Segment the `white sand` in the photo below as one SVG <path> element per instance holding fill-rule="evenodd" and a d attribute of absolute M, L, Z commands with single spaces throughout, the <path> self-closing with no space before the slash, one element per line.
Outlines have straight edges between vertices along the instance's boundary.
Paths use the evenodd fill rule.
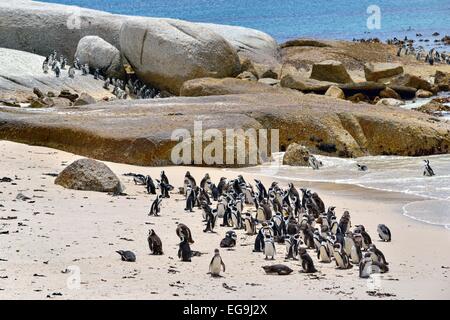
<path fill-rule="evenodd" d="M 59 172 L 79 156 L 47 148 L 0 141 L 0 177 L 19 178 L 12 183 L 0 183 L 0 217 L 17 216 L 16 220 L 0 220 L 0 232 L 9 230 L 9 234 L 0 234 L 0 258 L 9 260 L 0 262 L 0 299 L 46 299 L 48 294 L 54 299 L 336 299 L 381 299 L 370 295 L 366 292 L 372 290 L 368 281 L 359 278 L 357 267 L 344 271 L 335 269 L 335 264 L 322 264 L 311 254 L 320 273 L 319 278 L 299 273 L 300 267 L 297 261 L 284 261 L 285 248 L 280 244 L 275 262 L 267 262 L 261 253 L 252 253 L 254 237 L 246 236 L 243 230 L 238 231 L 238 244 L 234 250 L 220 250 L 227 268 L 224 278 L 211 278 L 207 273 L 212 253 L 229 228 L 217 227 L 217 234 L 204 233 L 201 212 L 185 213 L 183 196 L 175 195 L 169 200 L 163 200 L 161 217 L 148 217 L 147 213 L 154 196 L 146 195 L 142 186 L 135 186 L 130 178 L 121 175 L 128 172 L 144 173 L 158 178 L 161 168 L 149 168 L 107 163 L 124 182 L 128 196 L 114 197 L 101 193 L 67 190 L 53 184 L 54 178 L 42 174 Z M 327 205 L 335 205 L 339 217 L 345 209 L 352 214 L 352 224 L 364 224 L 377 245 L 384 253 L 389 262 L 390 272 L 380 276 L 377 293 L 394 295 L 386 299 L 450 299 L 450 256 L 449 252 L 450 232 L 440 227 L 419 223 L 401 215 L 401 206 L 414 199 L 402 195 L 327 184 L 305 184 L 319 193 Z M 180 262 L 177 256 L 179 238 L 175 234 L 176 222 L 185 223 L 191 228 L 195 242 L 191 249 L 206 253 L 201 257 L 194 257 L 191 263 Z M 177 187 L 182 186 L 185 171 L 189 169 L 199 182 L 207 171 L 216 183 L 221 176 L 231 177 L 236 174 L 210 168 L 165 167 L 171 183 Z M 146 237 L 149 228 L 153 228 L 162 239 L 165 256 L 150 256 Z M 272 263 L 283 263 L 295 270 L 290 276 L 267 276 L 261 266 Z M 66 282 L 69 275 L 60 272 L 73 264 L 81 269 L 81 285 L 79 289 L 68 289 Z M 379 243 L 376 229 L 377 223 L 386 223 L 391 229 L 394 240 L 390 243 Z M 120 249 L 133 250 L 137 256 L 137 263 L 122 262 L 115 251 Z M 31 198 L 34 204 L 14 199 L 19 192 Z M 237 290 L 224 289 L 223 283 Z M 247 181 L 252 181 L 252 176 L 246 175 Z M 175 269 L 177 273 L 169 273 L 168 269 Z M 134 239 L 129 241 L 120 238 Z"/>

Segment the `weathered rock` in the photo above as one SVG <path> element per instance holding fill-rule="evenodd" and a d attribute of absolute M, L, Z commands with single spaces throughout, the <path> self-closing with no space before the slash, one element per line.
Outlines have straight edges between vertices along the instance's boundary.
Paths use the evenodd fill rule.
<path fill-rule="evenodd" d="M 325 93 L 329 88 L 330 86 L 334 85 L 334 83 L 312 79 L 307 78 L 299 73 L 290 72 L 284 74 L 281 79 L 280 84 L 282 87 L 299 90 L 305 92 Z"/>
<path fill-rule="evenodd" d="M 255 71 L 258 78 L 259 79 L 263 78 L 267 78 L 278 79 L 281 67 L 281 66 L 277 64 L 275 65 L 266 65 L 254 63 L 253 66 Z"/>
<path fill-rule="evenodd" d="M 401 96 L 395 91 L 392 89 L 388 87 L 384 88 L 379 94 L 380 98 L 389 98 L 399 100 L 401 100 Z"/>
<path fill-rule="evenodd" d="M 109 77 L 121 78 L 125 78 L 125 72 L 121 55 L 118 49 L 98 36 L 86 36 L 79 41 L 75 55 L 79 59 L 80 63 L 85 64 L 87 63 L 91 68 L 97 68 L 104 74 Z"/>
<path fill-rule="evenodd" d="M 416 97 L 419 98 L 429 98 L 433 96 L 433 93 L 432 92 L 420 89 L 416 92 Z"/>
<path fill-rule="evenodd" d="M 390 106 L 394 107 L 398 107 L 405 104 L 404 101 L 392 98 L 383 98 L 377 101 L 376 105 Z"/>
<path fill-rule="evenodd" d="M 434 84 L 438 86 L 439 91 L 449 91 L 450 85 L 450 73 L 438 70 L 435 72 L 434 79 Z"/>
<path fill-rule="evenodd" d="M 272 86 L 278 86 L 280 84 L 280 80 L 278 80 L 271 78 L 261 78 L 257 81 L 260 83 L 261 83 Z"/>
<path fill-rule="evenodd" d="M 124 22 L 120 33 L 121 51 L 133 67 L 139 78 L 146 83 L 168 91 L 174 94 L 179 94 L 180 88 L 185 81 L 193 79 L 207 77 L 221 78 L 238 75 L 240 68 L 239 59 L 235 49 L 221 36 L 202 26 L 180 20 L 147 18 Z"/>
<path fill-rule="evenodd" d="M 72 93 L 68 90 L 62 90 L 59 95 L 60 98 L 62 98 L 70 100 L 71 102 L 75 102 L 79 97 L 79 95 L 75 93 Z"/>
<path fill-rule="evenodd" d="M 443 111 L 444 112 L 450 112 L 450 107 L 435 101 L 430 101 L 430 102 L 421 106 L 417 108 L 414 108 L 414 110 L 428 114 L 435 116 L 441 116 Z"/>
<path fill-rule="evenodd" d="M 250 59 L 246 58 L 242 58 L 240 57 L 241 72 L 247 72 L 245 71 L 252 73 L 258 80 L 258 74 L 255 68 L 253 63 Z"/>
<path fill-rule="evenodd" d="M 407 100 L 415 98 L 415 95 L 417 91 L 417 89 L 410 87 L 409 87 L 398 85 L 389 84 L 388 88 L 392 89 L 400 95 L 401 99 L 405 99 Z"/>
<path fill-rule="evenodd" d="M 120 193 L 123 191 L 123 187 L 118 177 L 103 163 L 92 159 L 81 159 L 74 162 L 64 169 L 56 178 L 55 183 L 69 189 L 89 191 L 106 192 Z"/>
<path fill-rule="evenodd" d="M 308 159 L 309 161 L 310 154 L 308 148 L 299 144 L 295 143 L 291 143 L 288 147 L 283 157 L 283 165 L 298 166 L 309 166 Z"/>
<path fill-rule="evenodd" d="M 345 68 L 341 62 L 333 60 L 328 60 L 318 63 L 314 64 L 312 68 L 311 76 L 310 77 L 317 80 L 338 83 L 352 83 L 353 81 Z"/>
<path fill-rule="evenodd" d="M 51 98 L 46 97 L 42 99 L 38 98 L 33 98 L 30 102 L 30 107 L 33 108 L 45 108 L 52 107 L 54 104 Z"/>
<path fill-rule="evenodd" d="M 72 102 L 70 100 L 63 98 L 58 97 L 54 97 L 52 98 L 51 98 L 53 102 L 53 105 L 59 107 L 70 107 L 72 106 Z"/>
<path fill-rule="evenodd" d="M 94 104 L 97 102 L 93 97 L 88 94 L 84 92 L 82 93 L 81 93 L 79 97 L 73 104 L 73 106 L 81 106 L 85 105 Z"/>
<path fill-rule="evenodd" d="M 35 145 L 42 145 L 102 160 L 141 165 L 171 165 L 173 147 L 179 142 L 171 140 L 175 129 L 187 129 L 192 135 L 194 130 L 194 120 L 202 120 L 203 130 L 217 129 L 225 134 L 225 129 L 279 129 L 280 150 L 284 150 L 293 142 L 307 146 L 312 153 L 351 157 L 370 155 L 397 155 L 412 156 L 448 153 L 450 144 L 450 123 L 436 119 L 425 114 L 400 108 L 362 104 L 354 105 L 347 101 L 312 94 L 306 96 L 289 89 L 289 93 L 279 93 L 231 95 L 200 97 L 179 97 L 163 99 L 137 100 L 122 100 L 79 107 L 68 112 L 57 109 L 53 112 L 42 112 L 34 109 L 0 107 L 0 138 Z M 270 90 L 282 90 L 266 86 Z M 231 167 L 237 164 L 226 164 Z M 334 151 L 329 153 L 321 150 Z"/>
<path fill-rule="evenodd" d="M 223 95 L 250 93 L 259 93 L 272 92 L 274 93 L 286 91 L 288 89 L 276 88 L 263 83 L 243 80 L 232 78 L 225 78 L 221 79 L 211 78 L 200 78 L 186 81 L 180 89 L 180 95 L 193 97 L 198 96 Z"/>
<path fill-rule="evenodd" d="M 368 103 L 370 102 L 370 98 L 366 95 L 362 93 L 357 93 L 353 95 L 348 97 L 347 100 L 348 100 L 354 103 L 364 102 Z"/>
<path fill-rule="evenodd" d="M 325 96 L 328 96 L 340 99 L 345 99 L 345 93 L 339 87 L 335 86 L 332 86 L 326 91 Z"/>
<path fill-rule="evenodd" d="M 377 81 L 383 79 L 389 78 L 404 73 L 403 66 L 397 63 L 377 63 L 371 62 L 364 65 L 364 69 L 365 77 L 367 81 Z"/>
<path fill-rule="evenodd" d="M 310 47 L 330 47 L 330 45 L 326 42 L 314 39 L 301 38 L 299 39 L 288 40 L 280 45 L 280 48 L 295 47 L 301 47 L 305 46 Z"/>
<path fill-rule="evenodd" d="M 346 96 L 351 96 L 360 93 L 366 96 L 372 97 L 379 96 L 380 92 L 386 88 L 385 84 L 369 81 L 365 82 L 353 83 L 339 85 L 339 88 L 342 89 Z"/>
<path fill-rule="evenodd" d="M 409 87 L 417 89 L 421 89 L 425 90 L 430 91 L 432 86 L 429 82 L 417 76 L 408 74 L 404 74 L 396 77 L 392 79 L 389 85 L 392 89 L 392 85 L 395 85 Z"/>
<path fill-rule="evenodd" d="M 257 81 L 258 79 L 254 74 L 248 71 L 245 71 L 241 73 L 236 77 L 238 79 L 252 81 Z"/>
<path fill-rule="evenodd" d="M 0 96 L 17 97 L 30 95 L 35 87 L 42 94 L 49 91 L 58 92 L 65 90 L 75 93 L 86 92 L 99 99 L 104 96 L 114 96 L 110 91 L 103 89 L 103 82 L 94 79 L 92 75 L 86 76 L 81 76 L 79 70 L 73 79 L 68 77 L 68 68 L 61 70 L 60 78 L 56 78 L 55 74 L 51 72 L 44 74 L 42 70 L 42 64 L 46 58 L 31 53 L 8 49 L 0 48 Z M 23 98 L 19 101 L 25 102 Z"/>
<path fill-rule="evenodd" d="M 272 37 L 265 33 L 257 30 L 243 27 L 224 25 L 205 23 L 199 23 L 197 24 L 220 35 L 234 47 L 240 57 L 245 57 L 256 63 L 269 64 L 277 63 L 280 59 L 280 55 L 277 42 Z"/>

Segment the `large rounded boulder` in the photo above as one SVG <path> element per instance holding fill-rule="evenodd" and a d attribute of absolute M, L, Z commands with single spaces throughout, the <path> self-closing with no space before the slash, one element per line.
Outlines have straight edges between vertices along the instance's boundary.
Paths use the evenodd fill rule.
<path fill-rule="evenodd" d="M 284 155 L 283 160 L 283 165 L 298 166 L 309 166 L 309 160 L 310 154 L 308 148 L 302 145 L 295 143 L 291 143 L 288 147 Z"/>
<path fill-rule="evenodd" d="M 146 83 L 178 95 L 180 88 L 186 80 L 206 77 L 221 78 L 237 75 L 240 71 L 239 59 L 236 51 L 223 37 L 203 26 L 181 20 L 148 18 L 150 19 L 137 19 L 133 21 L 128 21 L 123 24 L 120 35 L 120 43 L 122 52 L 133 67 L 138 77 Z"/>
<path fill-rule="evenodd" d="M 81 64 L 88 64 L 92 68 L 97 68 L 103 72 L 106 75 L 110 77 L 122 78 L 125 76 L 125 72 L 120 52 L 118 49 L 98 36 L 85 36 L 79 41 L 75 55 L 75 57 L 79 59 Z"/>
<path fill-rule="evenodd" d="M 103 163 L 92 159 L 86 159 L 81 159 L 74 162 L 64 169 L 56 178 L 55 183 L 69 189 L 89 191 L 121 193 L 123 190 L 123 186 L 117 176 Z"/>

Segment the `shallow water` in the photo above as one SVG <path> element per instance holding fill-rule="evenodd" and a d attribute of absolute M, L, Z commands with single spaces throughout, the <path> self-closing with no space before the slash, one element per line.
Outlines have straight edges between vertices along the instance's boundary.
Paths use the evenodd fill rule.
<path fill-rule="evenodd" d="M 257 29 L 271 34 L 276 40 L 281 41 L 301 36 L 334 39 L 344 39 L 378 37 L 383 40 L 396 36 L 414 38 L 416 33 L 421 33 L 432 42 L 436 38 L 431 36 L 433 32 L 438 32 L 442 35 L 450 33 L 450 2 L 446 0 L 379 0 L 375 2 L 371 0 L 318 0 L 314 1 L 294 0 L 285 0 L 281 1 L 267 0 L 157 0 L 150 1 L 140 0 L 124 1 L 120 0 L 46 0 L 51 2 L 74 5 L 121 14 L 160 17 L 167 17 L 202 22 L 207 22 L 243 26 Z M 369 16 L 367 10 L 370 5 L 378 5 L 381 11 L 381 29 L 372 30 L 367 29 L 367 20 Z"/>
<path fill-rule="evenodd" d="M 309 181 L 356 185 L 361 187 L 392 192 L 398 192 L 423 197 L 425 201 L 419 201 L 410 203 L 404 207 L 404 215 L 428 223 L 450 227 L 450 154 L 424 157 L 375 156 L 352 159 L 318 156 L 316 157 L 323 162 L 323 167 L 319 170 L 313 170 L 308 167 L 294 167 L 281 165 L 282 153 L 275 155 L 275 163 L 243 169 L 244 172 L 253 173 L 272 177 L 276 179 L 286 179 L 296 181 Z M 432 177 L 423 176 L 423 159 L 428 159 L 436 175 Z M 356 163 L 367 165 L 368 170 L 364 172 L 357 169 Z"/>

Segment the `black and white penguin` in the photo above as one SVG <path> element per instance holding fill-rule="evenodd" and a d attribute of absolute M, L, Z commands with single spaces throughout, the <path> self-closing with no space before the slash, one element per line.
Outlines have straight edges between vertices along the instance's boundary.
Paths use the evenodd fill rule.
<path fill-rule="evenodd" d="M 148 175 L 147 175 L 145 180 L 146 188 L 148 194 L 156 194 L 156 187 L 154 183 L 152 178 Z"/>
<path fill-rule="evenodd" d="M 300 247 L 299 250 L 299 258 L 301 262 L 302 270 L 302 272 L 307 273 L 313 273 L 317 272 L 312 259 L 305 248 L 304 247 Z"/>
<path fill-rule="evenodd" d="M 195 203 L 196 199 L 196 195 L 194 189 L 190 186 L 188 186 L 186 190 L 186 205 L 184 210 L 186 211 L 193 212 L 193 210 Z"/>
<path fill-rule="evenodd" d="M 144 175 L 140 174 L 132 174 L 133 176 L 133 180 L 136 186 L 137 185 L 145 185 L 145 179 L 146 179 Z"/>
<path fill-rule="evenodd" d="M 391 241 L 391 232 L 389 228 L 385 225 L 383 224 L 379 224 L 377 227 L 377 231 L 379 236 L 381 240 L 389 242 Z"/>
<path fill-rule="evenodd" d="M 208 182 L 212 182 L 211 181 L 210 177 L 208 173 L 207 172 L 201 181 L 200 184 L 200 188 L 204 189 L 208 186 Z"/>
<path fill-rule="evenodd" d="M 117 250 L 119 251 L 115 251 L 121 256 L 121 260 L 123 261 L 130 262 L 134 262 L 136 261 L 136 257 L 134 253 L 131 251 L 125 250 L 127 251 L 121 250 Z"/>
<path fill-rule="evenodd" d="M 255 239 L 254 247 L 253 252 L 262 252 L 264 249 L 264 235 L 263 228 L 260 228 Z"/>
<path fill-rule="evenodd" d="M 161 171 L 160 176 L 162 184 L 163 183 L 167 185 L 170 185 L 169 181 L 165 173 L 165 171 Z"/>
<path fill-rule="evenodd" d="M 218 191 L 219 189 L 219 193 L 221 196 L 225 192 L 228 187 L 228 181 L 225 177 L 221 177 L 221 178 L 218 185 L 217 184 Z"/>
<path fill-rule="evenodd" d="M 150 231 L 149 229 L 148 240 L 147 238 L 148 242 L 150 251 L 153 255 L 163 255 L 162 244 L 162 242 L 158 235 L 157 235 L 153 229 L 151 229 Z"/>
<path fill-rule="evenodd" d="M 148 215 L 151 216 L 159 216 L 161 203 L 162 203 L 163 196 L 162 195 L 158 195 L 153 202 L 151 206 L 151 207 L 150 211 Z"/>
<path fill-rule="evenodd" d="M 322 165 L 320 161 L 312 155 L 310 155 L 308 161 L 309 166 L 314 170 L 318 170 L 321 166 Z"/>
<path fill-rule="evenodd" d="M 194 241 L 192 237 L 192 234 L 189 228 L 185 224 L 179 223 L 181 224 L 178 224 L 176 231 L 177 236 L 182 240 L 183 240 L 182 237 L 186 239 L 192 244 L 194 243 Z"/>
<path fill-rule="evenodd" d="M 385 265 L 381 263 L 377 262 L 374 262 L 371 257 L 371 252 L 366 252 L 368 253 L 365 253 L 364 257 L 359 264 L 359 277 L 362 278 L 369 278 L 371 274 L 376 273 L 384 273 L 388 272 L 389 268 Z"/>
<path fill-rule="evenodd" d="M 220 193 L 218 188 L 217 188 L 215 184 L 210 181 L 209 180 L 208 187 L 208 188 L 211 192 L 212 197 L 214 201 L 218 201 L 219 197 L 220 197 Z"/>
<path fill-rule="evenodd" d="M 217 215 L 217 211 L 212 209 L 211 208 L 206 202 L 202 202 L 202 208 L 205 216 L 206 226 L 206 228 L 202 231 L 205 232 L 214 232 L 214 228 L 216 223 Z"/>
<path fill-rule="evenodd" d="M 180 238 L 181 238 L 181 242 L 179 244 L 178 257 L 184 262 L 191 262 L 192 252 L 189 243 L 188 239 L 182 235 Z"/>
<path fill-rule="evenodd" d="M 158 182 L 161 193 L 161 194 L 163 197 L 164 198 L 170 198 L 170 196 L 169 191 L 173 190 L 173 186 L 171 186 L 171 185 L 159 180 L 155 180 Z"/>
<path fill-rule="evenodd" d="M 386 260 L 384 254 L 373 244 L 372 243 L 369 247 L 368 251 L 371 253 L 371 257 L 374 262 L 378 262 L 383 264 L 385 265 L 389 265 L 389 264 Z"/>
<path fill-rule="evenodd" d="M 255 235 L 256 233 L 256 224 L 257 224 L 255 220 L 251 215 L 250 213 L 246 213 L 244 217 L 244 227 L 247 235 Z"/>
<path fill-rule="evenodd" d="M 223 268 L 223 272 L 225 272 L 225 265 L 220 255 L 219 250 L 220 249 L 215 249 L 213 258 L 212 259 L 209 266 L 209 273 L 210 273 L 212 277 L 220 277 L 220 273 Z"/>
<path fill-rule="evenodd" d="M 281 264 L 275 264 L 277 265 L 263 266 L 262 267 L 266 273 L 266 274 L 270 274 L 287 275 L 291 274 L 293 271 L 291 268 L 285 265 Z"/>
<path fill-rule="evenodd" d="M 274 238 L 268 235 L 266 235 L 264 241 L 264 250 L 265 260 L 268 260 L 270 256 L 271 257 L 271 261 L 275 259 L 276 251 L 274 240 Z"/>
<path fill-rule="evenodd" d="M 269 204 L 266 199 L 262 199 L 264 200 L 261 202 L 257 211 L 256 220 L 259 222 L 261 222 L 269 220 L 272 218 L 272 210 Z"/>
<path fill-rule="evenodd" d="M 433 170 L 430 165 L 429 160 L 424 160 L 425 166 L 424 164 L 424 168 L 423 175 L 426 176 L 434 176 L 435 174 Z"/>
<path fill-rule="evenodd" d="M 342 245 L 339 243 L 334 243 L 333 253 L 337 267 L 340 269 L 348 269 L 352 268 L 352 265 L 348 256 L 342 248 Z"/>
<path fill-rule="evenodd" d="M 72 66 L 71 66 L 68 71 L 68 74 L 69 78 L 74 78 L 75 76 L 75 68 Z"/>
<path fill-rule="evenodd" d="M 321 263 L 330 263 L 331 261 L 331 253 L 330 253 L 328 245 L 326 241 L 322 241 L 320 245 L 319 249 L 317 253 L 317 257 Z"/>
<path fill-rule="evenodd" d="M 220 245 L 220 247 L 225 248 L 231 248 L 236 246 L 237 236 L 235 232 L 231 230 L 231 231 L 226 232 L 225 237 L 221 240 Z"/>
<path fill-rule="evenodd" d="M 185 191 L 188 186 L 189 186 L 194 189 L 197 187 L 195 179 L 190 173 L 191 172 L 187 171 L 184 178 L 184 185 Z"/>
<path fill-rule="evenodd" d="M 256 186 L 258 190 L 258 202 L 260 202 L 264 199 L 267 199 L 268 195 L 267 191 L 265 187 L 260 180 L 254 179 Z"/>
<path fill-rule="evenodd" d="M 362 248 L 366 250 L 367 250 L 370 244 L 372 244 L 372 241 L 370 236 L 366 231 L 364 226 L 362 225 L 356 225 L 355 228 L 354 233 L 357 234 L 361 234 L 363 240 L 362 244 Z"/>

